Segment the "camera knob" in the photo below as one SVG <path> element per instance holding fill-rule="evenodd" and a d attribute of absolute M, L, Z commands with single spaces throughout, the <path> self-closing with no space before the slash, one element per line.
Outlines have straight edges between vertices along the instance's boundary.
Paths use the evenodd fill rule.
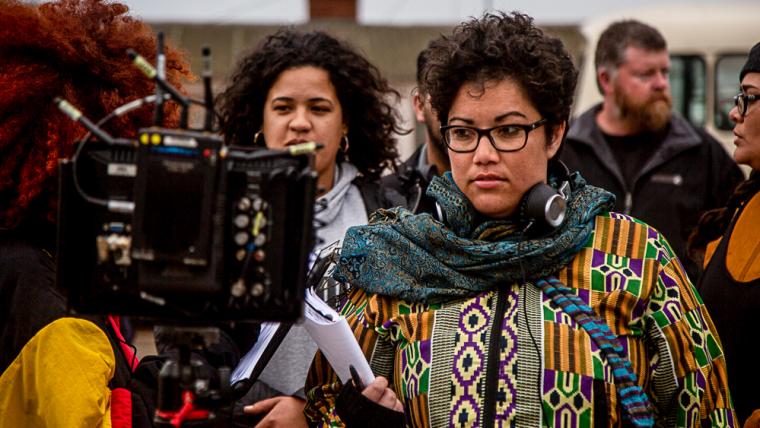
<path fill-rule="evenodd" d="M 231 288 L 230 293 L 232 296 L 236 297 L 240 297 L 244 295 L 246 291 L 246 288 L 244 284 L 242 279 L 240 279 L 234 283 Z"/>
<path fill-rule="evenodd" d="M 244 245 L 248 242 L 249 236 L 248 232 L 239 232 L 235 234 L 234 239 L 235 243 L 240 246 Z"/>
<path fill-rule="evenodd" d="M 259 210 L 260 212 L 264 205 L 264 200 L 259 197 L 257 197 L 253 200 L 252 204 L 253 210 L 258 212 Z"/>
<path fill-rule="evenodd" d="M 251 287 L 250 294 L 255 297 L 259 297 L 264 294 L 265 289 L 264 285 L 259 282 L 255 282 Z"/>
<path fill-rule="evenodd" d="M 251 200 L 247 197 L 242 197 L 239 201 L 237 205 L 238 210 L 243 211 L 248 211 L 251 207 Z"/>
<path fill-rule="evenodd" d="M 260 233 L 254 238 L 254 242 L 257 247 L 261 247 L 262 246 L 266 243 L 267 239 L 266 235 L 264 233 Z"/>
<path fill-rule="evenodd" d="M 247 227 L 250 222 L 250 218 L 248 215 L 244 214 L 239 214 L 234 218 L 233 222 L 236 227 L 241 229 Z"/>

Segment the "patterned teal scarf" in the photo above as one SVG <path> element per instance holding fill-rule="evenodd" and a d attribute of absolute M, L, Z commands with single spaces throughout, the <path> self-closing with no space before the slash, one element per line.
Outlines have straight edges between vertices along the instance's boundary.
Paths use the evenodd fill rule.
<path fill-rule="evenodd" d="M 614 202 L 614 197 L 611 193 L 589 185 L 576 173 L 570 177 L 572 192 L 568 199 L 566 217 L 562 225 L 549 235 L 533 238 L 522 234 L 515 220 L 492 220 L 480 215 L 454 182 L 449 172 L 442 177 L 435 177 L 430 184 L 427 193 L 437 201 L 445 214 L 446 224 L 437 221 L 429 214 L 415 215 L 402 208 L 377 211 L 372 217 L 369 225 L 352 227 L 346 233 L 334 278 L 341 282 L 347 282 L 368 292 L 396 297 L 409 302 L 436 303 L 472 296 L 500 285 L 523 280 L 523 270 L 527 280 L 535 280 L 556 272 L 571 261 L 575 255 L 587 242 L 594 228 L 594 217 L 608 211 Z M 549 183 L 556 188 L 556 179 L 550 177 Z"/>

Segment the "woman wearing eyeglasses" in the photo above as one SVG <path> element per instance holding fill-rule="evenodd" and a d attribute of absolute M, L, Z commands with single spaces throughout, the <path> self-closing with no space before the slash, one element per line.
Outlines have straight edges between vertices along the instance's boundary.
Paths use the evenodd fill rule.
<path fill-rule="evenodd" d="M 614 197 L 608 192 L 585 184 L 579 174 L 569 174 L 556 160 L 566 129 L 577 73 L 561 41 L 544 35 L 526 15 L 489 14 L 467 22 L 433 43 L 424 82 L 440 120 L 452 171 L 432 181 L 428 191 L 442 209 L 444 221 L 398 209 L 377 212 L 369 225 L 348 229 L 334 277 L 353 286 L 343 310 L 377 378 L 364 388 L 339 382 L 322 354 L 315 358 L 306 387 L 310 390 L 306 414 L 317 426 L 466 426 L 569 427 L 666 426 L 670 427 L 735 426 L 719 343 L 707 313 L 666 240 L 655 230 L 628 216 L 609 212 Z"/>
<path fill-rule="evenodd" d="M 740 74 L 741 93 L 735 97 L 736 106 L 731 110 L 729 116 L 735 123 L 734 131 L 736 148 L 733 156 L 737 163 L 751 166 L 752 172 L 749 179 L 738 186 L 725 208 L 711 211 L 703 215 L 698 228 L 690 239 L 691 251 L 705 252 L 705 270 L 700 279 L 698 288 L 721 336 L 728 372 L 728 382 L 739 421 L 745 421 L 756 409 L 760 409 L 760 394 L 757 389 L 760 384 L 760 372 L 752 338 L 757 337 L 757 313 L 760 308 L 760 194 L 760 108 L 760 53 L 760 43 L 753 47 Z M 744 427 L 760 427 L 760 410 L 745 423 Z"/>

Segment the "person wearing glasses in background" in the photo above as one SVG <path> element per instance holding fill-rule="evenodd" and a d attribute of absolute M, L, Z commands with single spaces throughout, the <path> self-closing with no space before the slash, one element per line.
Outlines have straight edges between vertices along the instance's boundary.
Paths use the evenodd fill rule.
<path fill-rule="evenodd" d="M 710 319 L 665 237 L 638 219 L 611 211 L 614 195 L 587 184 L 578 173 L 569 173 L 558 160 L 578 74 L 561 40 L 544 35 L 527 15 L 497 13 L 471 19 L 433 43 L 424 77 L 425 88 L 442 124 L 441 130 L 451 164 L 451 171 L 432 179 L 428 189 L 444 213 L 441 223 L 427 214 L 416 215 L 400 208 L 376 212 L 369 225 L 352 227 L 347 232 L 333 278 L 352 285 L 343 311 L 377 377 L 363 388 L 351 382 L 342 385 L 323 355 L 318 353 L 309 374 L 307 416 L 315 426 L 464 426 L 569 427 L 666 426 L 670 427 L 735 426 L 719 342 Z"/>
<path fill-rule="evenodd" d="M 726 207 L 711 211 L 702 216 L 699 226 L 690 239 L 690 250 L 704 255 L 705 270 L 698 284 L 698 289 L 713 318 L 716 328 L 721 335 L 728 371 L 728 382 L 739 421 L 748 419 L 744 427 L 760 427 L 760 394 L 757 389 L 760 384 L 760 372 L 752 338 L 757 336 L 757 313 L 760 308 L 760 102 L 760 44 L 752 48 L 740 73 L 740 93 L 735 98 L 736 105 L 728 115 L 735 124 L 734 131 L 736 149 L 733 156 L 737 163 L 750 166 L 752 170 L 749 179 L 740 184 L 728 201 Z"/>

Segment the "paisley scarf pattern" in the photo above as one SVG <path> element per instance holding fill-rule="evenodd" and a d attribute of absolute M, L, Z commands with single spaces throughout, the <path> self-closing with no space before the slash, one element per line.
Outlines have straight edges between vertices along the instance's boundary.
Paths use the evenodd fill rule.
<path fill-rule="evenodd" d="M 594 217 L 609 210 L 614 202 L 614 196 L 609 192 L 586 184 L 582 177 L 577 173 L 570 176 L 571 192 L 567 200 L 566 216 L 562 225 L 547 236 L 531 237 L 521 232 L 521 224 L 514 219 L 498 220 L 486 218 L 479 214 L 454 182 L 448 171 L 444 176 L 434 178 L 430 184 L 427 193 L 437 201 L 445 216 L 445 223 L 437 221 L 429 214 L 415 215 L 402 208 L 377 211 L 370 220 L 370 224 L 350 228 L 345 236 L 340 259 L 334 274 L 336 280 L 349 283 L 368 292 L 400 298 L 409 302 L 434 303 L 472 296 L 502 284 L 509 284 L 523 279 L 534 280 L 554 273 L 571 261 L 575 255 L 586 243 L 594 228 Z M 550 176 L 549 184 L 556 188 L 559 180 Z"/>

